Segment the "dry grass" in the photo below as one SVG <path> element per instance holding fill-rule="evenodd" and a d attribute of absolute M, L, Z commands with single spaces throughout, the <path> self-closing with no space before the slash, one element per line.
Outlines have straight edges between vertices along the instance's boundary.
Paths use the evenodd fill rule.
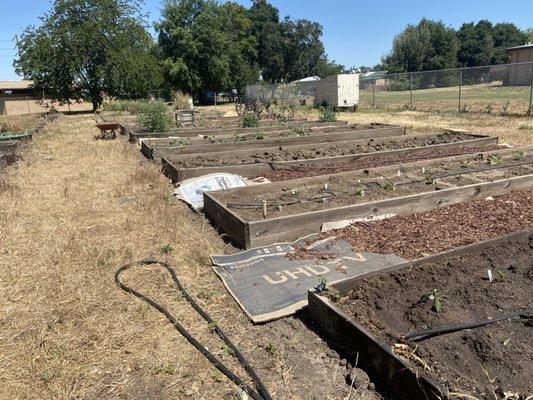
<path fill-rule="evenodd" d="M 39 115 L 34 114 L 31 115 L 0 116 L 0 132 L 22 133 L 34 127 L 39 119 Z"/>
<path fill-rule="evenodd" d="M 533 145 L 533 131 L 522 127 L 533 125 L 532 118 L 527 116 L 519 117 L 502 116 L 498 115 L 469 113 L 431 113 L 412 111 L 378 111 L 364 110 L 353 113 L 340 113 L 339 119 L 346 120 L 352 123 L 357 122 L 362 123 L 377 122 L 402 125 L 407 127 L 409 133 L 434 132 L 444 129 L 463 129 L 482 134 L 486 134 L 500 137 L 500 141 L 515 145 Z"/>
<path fill-rule="evenodd" d="M 238 325 L 250 326 L 211 271 L 208 255 L 222 251 L 222 243 L 203 219 L 193 219 L 188 209 L 170 199 L 171 187 L 156 167 L 140 159 L 135 149 L 126 143 L 94 141 L 94 120 L 86 117 L 60 119 L 51 125 L 31 146 L 18 166 L 9 168 L 1 186 L 0 201 L 0 266 L 0 398 L 88 398 L 198 398 L 215 399 L 235 389 L 158 314 L 114 285 L 113 274 L 120 264 L 149 256 L 162 257 L 176 266 L 184 282 L 224 327 L 240 335 Z M 159 271 L 135 270 L 125 275 L 127 283 L 146 291 L 171 308 L 193 332 L 206 340 L 212 350 L 231 364 L 232 360 L 206 326 L 193 315 L 185 301 L 179 298 L 169 285 L 170 280 Z M 174 250 L 163 257 L 159 250 L 169 244 Z"/>

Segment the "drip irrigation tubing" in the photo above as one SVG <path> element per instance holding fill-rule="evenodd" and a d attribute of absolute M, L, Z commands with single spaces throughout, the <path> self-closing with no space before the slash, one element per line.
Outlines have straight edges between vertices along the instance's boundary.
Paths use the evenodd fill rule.
<path fill-rule="evenodd" d="M 255 400 L 272 400 L 268 390 L 249 362 L 238 348 L 234 344 L 207 312 L 203 310 L 200 306 L 189 294 L 182 285 L 177 276 L 174 269 L 167 263 L 159 260 L 148 259 L 127 264 L 119 268 L 115 274 L 115 281 L 119 288 L 131 294 L 147 303 L 165 316 L 174 327 L 203 355 L 222 373 Z M 137 291 L 122 283 L 121 276 L 123 272 L 136 266 L 149 266 L 151 265 L 158 265 L 166 269 L 170 274 L 176 288 L 180 293 L 189 303 L 198 314 L 208 323 L 210 329 L 217 334 L 232 351 L 239 362 L 250 376 L 257 387 L 257 391 L 250 386 L 241 378 L 233 372 L 197 339 L 164 307 L 149 297 Z"/>
<path fill-rule="evenodd" d="M 379 175 L 386 179 L 390 186 L 391 190 L 399 186 L 405 186 L 420 183 L 427 183 L 428 179 L 433 180 L 475 173 L 484 172 L 533 164 L 533 161 L 525 161 L 518 163 L 514 163 L 507 165 L 490 166 L 489 168 L 479 168 L 458 172 L 442 174 L 431 174 L 427 173 L 427 177 L 423 179 L 403 181 L 401 182 L 393 182 L 388 178 L 382 175 Z M 356 195 L 361 193 L 361 188 L 355 191 L 348 190 L 335 192 L 329 189 L 322 188 L 315 195 L 304 198 L 300 198 L 290 201 L 274 201 L 267 204 L 267 208 L 272 209 L 281 206 L 288 206 L 300 203 L 325 202 L 330 198 L 343 195 Z M 260 209 L 264 205 L 256 203 L 228 203 L 226 207 L 237 209 Z M 382 189 L 383 190 L 388 190 L 376 182 L 362 183 L 364 192 L 369 192 Z M 401 166 L 398 168 L 405 171 L 405 167 Z M 282 194 L 282 200 L 285 194 Z"/>
<path fill-rule="evenodd" d="M 411 339 L 415 341 L 420 341 L 428 339 L 432 337 L 468 329 L 472 329 L 482 327 L 502 321 L 510 320 L 517 317 L 524 318 L 533 318 L 533 308 L 529 308 L 509 313 L 490 319 L 455 325 L 448 325 L 433 329 L 414 332 L 404 335 L 401 338 L 405 340 Z"/>

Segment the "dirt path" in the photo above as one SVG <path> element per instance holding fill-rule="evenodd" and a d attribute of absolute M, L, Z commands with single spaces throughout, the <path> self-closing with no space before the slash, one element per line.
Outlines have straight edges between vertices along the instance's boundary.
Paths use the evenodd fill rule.
<path fill-rule="evenodd" d="M 236 388 L 191 347 L 159 314 L 114 286 L 113 276 L 117 267 L 127 262 L 152 256 L 171 262 L 190 291 L 234 339 L 257 368 L 276 399 L 340 399 L 355 393 L 344 383 L 349 364 L 312 330 L 312 324 L 306 315 L 255 327 L 251 325 L 211 270 L 209 255 L 223 252 L 223 243 L 210 225 L 171 198 L 171 185 L 155 166 L 143 160 L 135 148 L 121 140 L 110 142 L 94 141 L 94 121 L 89 117 L 61 117 L 33 142 L 19 163 L 6 169 L 0 180 L 0 398 L 165 399 L 235 399 Z M 134 270 L 124 276 L 128 284 L 151 295 L 169 308 L 218 356 L 239 371 L 234 359 L 172 288 L 168 277 L 158 270 Z M 362 375 L 356 399 L 377 399 L 372 384 Z"/>

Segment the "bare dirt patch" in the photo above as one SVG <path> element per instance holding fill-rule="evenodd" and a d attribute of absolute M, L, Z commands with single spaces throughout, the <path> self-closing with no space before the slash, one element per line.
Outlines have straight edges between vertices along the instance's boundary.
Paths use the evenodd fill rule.
<path fill-rule="evenodd" d="M 178 159 L 172 159 L 173 164 L 181 168 L 192 167 L 227 165 L 251 164 L 265 162 L 276 162 L 294 160 L 304 160 L 323 157 L 348 155 L 414 147 L 420 147 L 457 142 L 475 138 L 471 135 L 456 133 L 442 133 L 424 137 L 388 138 L 382 140 L 370 139 L 366 141 L 360 141 L 349 143 L 341 142 L 333 144 L 321 144 L 303 149 L 291 146 L 248 151 L 240 154 L 224 153 L 218 153 L 189 156 L 182 156 Z"/>

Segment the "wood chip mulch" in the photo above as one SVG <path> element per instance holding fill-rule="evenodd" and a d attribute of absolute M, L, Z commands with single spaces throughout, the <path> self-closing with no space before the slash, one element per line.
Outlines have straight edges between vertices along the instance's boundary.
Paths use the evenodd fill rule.
<path fill-rule="evenodd" d="M 355 251 L 398 255 L 407 259 L 413 259 L 499 236 L 533 228 L 533 189 L 524 191 L 516 191 L 490 199 L 485 199 L 445 206 L 424 212 L 406 215 L 399 215 L 385 220 L 368 223 L 356 223 L 345 228 L 319 235 L 318 239 L 334 236 L 341 238 L 351 243 Z M 308 258 L 300 255 L 306 251 L 299 248 L 296 258 Z"/>

